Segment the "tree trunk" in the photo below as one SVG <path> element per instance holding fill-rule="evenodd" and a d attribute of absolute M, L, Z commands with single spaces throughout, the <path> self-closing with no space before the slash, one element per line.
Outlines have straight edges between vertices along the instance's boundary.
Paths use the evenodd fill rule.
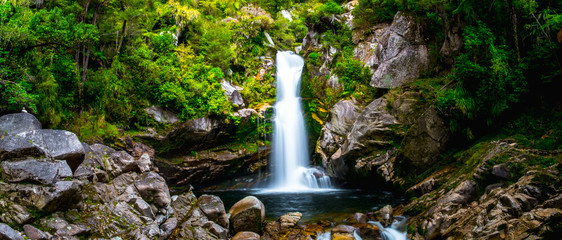
<path fill-rule="evenodd" d="M 127 23 L 127 20 L 125 20 L 124 19 L 122 28 L 121 33 L 121 38 L 120 36 L 118 46 L 116 50 L 116 55 L 120 55 L 119 54 L 125 35 Z"/>
<path fill-rule="evenodd" d="M 514 5 L 513 4 L 513 0 L 508 0 L 508 5 L 510 14 L 510 18 L 512 26 L 512 31 L 515 49 L 516 49 L 517 59 L 519 63 L 521 60 L 520 50 L 518 36 L 517 20 L 517 16 Z"/>

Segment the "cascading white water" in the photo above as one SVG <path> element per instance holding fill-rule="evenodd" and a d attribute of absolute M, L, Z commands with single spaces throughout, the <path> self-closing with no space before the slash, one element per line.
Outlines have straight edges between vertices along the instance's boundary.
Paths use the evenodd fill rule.
<path fill-rule="evenodd" d="M 408 218 L 403 216 L 396 216 L 390 227 L 385 228 L 380 222 L 376 222 L 370 221 L 368 223 L 372 224 L 378 227 L 381 232 L 381 237 L 382 235 L 383 240 L 406 240 L 407 238 L 407 222 Z"/>
<path fill-rule="evenodd" d="M 277 74 L 277 100 L 274 107 L 274 122 L 273 140 L 272 144 L 273 148 L 272 156 L 273 168 L 273 189 L 280 191 L 304 191 L 322 188 L 331 188 L 330 184 L 329 177 L 319 170 L 314 168 L 308 168 L 309 162 L 306 130 L 301 103 L 300 92 L 300 83 L 304 62 L 303 58 L 289 51 L 279 51 L 276 58 Z"/>

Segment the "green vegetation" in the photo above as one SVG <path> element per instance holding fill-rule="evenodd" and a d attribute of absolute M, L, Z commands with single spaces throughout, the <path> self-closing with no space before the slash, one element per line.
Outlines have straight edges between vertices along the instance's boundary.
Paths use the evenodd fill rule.
<path fill-rule="evenodd" d="M 275 68 L 265 63 L 273 60 L 276 49 L 293 50 L 304 42 L 308 32 L 318 33 L 316 49 L 304 46 L 301 53 L 307 64 L 302 83 L 302 93 L 311 139 L 315 139 L 328 117 L 330 108 L 340 99 L 355 99 L 362 106 L 383 93 L 369 86 L 372 72 L 354 57 L 354 37 L 372 33 L 374 24 L 391 21 L 398 11 L 412 16 L 419 22 L 428 43 L 433 67 L 409 87 L 420 92 L 425 103 L 435 104 L 440 112 L 450 120 L 450 127 L 458 135 L 470 140 L 483 135 L 491 127 L 508 123 L 501 133 L 513 137 L 525 146 L 546 149 L 560 149 L 562 126 L 556 120 L 559 114 L 554 113 L 546 117 L 536 117 L 539 113 L 527 112 L 518 116 L 514 111 L 543 105 L 556 106 L 559 102 L 558 91 L 562 77 L 562 45 L 558 39 L 562 26 L 562 3 L 558 1 L 512 0 L 499 1 L 447 0 L 359 0 L 355 6 L 349 1 L 340 0 L 280 1 L 230 0 L 166 0 L 146 1 L 90 0 L 77 2 L 57 0 L 37 4 L 26 1 L 3 1 L 0 5 L 0 113 L 21 111 L 22 106 L 39 117 L 44 127 L 68 129 L 77 133 L 83 140 L 93 139 L 116 140 L 119 136 L 119 129 L 134 132 L 150 127 L 163 128 L 162 124 L 153 121 L 143 109 L 152 105 L 159 105 L 176 113 L 183 120 L 212 116 L 228 122 L 241 123 L 233 114 L 238 109 L 225 98 L 220 82 L 224 80 L 243 87 L 241 94 L 248 107 L 256 108 L 275 101 Z M 452 42 L 452 33 L 461 33 L 463 47 L 448 57 L 440 52 L 443 42 Z M 237 132 L 239 141 L 262 136 L 268 130 L 246 131 Z M 346 14 L 351 12 L 353 16 L 353 30 L 347 23 Z"/>
<path fill-rule="evenodd" d="M 5 1 L 0 4 L 0 66 L 0 112 L 17 112 L 23 107 L 36 114 L 47 127 L 73 129 L 82 139 L 96 138 L 115 138 L 118 129 L 133 130 L 157 124 L 151 121 L 143 109 L 153 104 L 160 105 L 178 113 L 179 117 L 185 120 L 211 115 L 224 119 L 232 119 L 233 106 L 225 97 L 219 81 L 226 80 L 244 87 L 243 95 L 252 105 L 264 100 L 271 102 L 275 93 L 270 72 L 257 78 L 262 61 L 257 57 L 265 55 L 268 50 L 264 45 L 265 31 L 269 31 L 272 38 L 291 48 L 296 41 L 295 35 L 303 37 L 307 30 L 301 22 L 277 22 L 254 1 L 191 1 L 187 0 L 135 1 L 101 1 L 91 0 L 82 2 L 48 1 L 38 6 L 26 1 Z M 276 9 L 280 6 L 268 3 L 266 9 Z"/>

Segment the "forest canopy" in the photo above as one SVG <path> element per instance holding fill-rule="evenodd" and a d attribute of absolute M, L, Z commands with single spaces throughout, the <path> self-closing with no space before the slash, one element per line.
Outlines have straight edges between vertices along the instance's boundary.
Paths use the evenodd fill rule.
<path fill-rule="evenodd" d="M 561 86 L 562 1 L 510 0 L 420 0 L 365 0 L 353 1 L 331 0 L 290 1 L 232 0 L 55 0 L 51 1 L 29 0 L 2 0 L 0 6 L 0 111 L 4 113 L 19 111 L 24 107 L 38 116 L 42 122 L 53 128 L 70 128 L 79 133 L 91 129 L 99 135 L 114 134 L 117 128 L 129 130 L 141 129 L 153 123 L 143 109 L 157 104 L 176 113 L 184 120 L 212 115 L 222 119 L 236 120 L 232 113 L 237 109 L 224 95 L 220 82 L 227 81 L 243 87 L 242 95 L 250 107 L 275 100 L 274 71 L 259 72 L 264 67 L 263 56 L 273 56 L 277 49 L 292 50 L 301 45 L 309 30 L 324 33 L 323 46 L 339 49 L 331 68 L 346 88 L 338 92 L 325 89 L 311 76 L 304 74 L 303 97 L 310 100 L 306 104 L 309 112 L 321 105 L 333 105 L 337 99 L 347 97 L 370 99 L 378 94 L 369 84 L 370 73 L 354 56 L 353 32 L 367 31 L 378 23 L 392 21 L 394 14 L 400 11 L 416 16 L 418 21 L 427 23 L 431 38 L 432 55 L 437 59 L 436 67 L 427 77 L 448 76 L 447 86 L 438 90 L 437 105 L 443 114 L 450 117 L 452 128 L 462 129 L 470 122 L 482 122 L 489 125 L 520 101 L 532 101 L 529 96 L 553 96 L 553 86 Z M 438 52 L 445 41 L 452 41 L 449 33 L 454 28 L 461 33 L 464 47 L 451 63 Z M 323 56 L 317 52 L 305 52 L 306 63 L 314 65 Z M 346 23 L 343 14 L 350 11 L 354 15 L 352 27 Z M 270 46 L 268 35 L 276 45 Z"/>

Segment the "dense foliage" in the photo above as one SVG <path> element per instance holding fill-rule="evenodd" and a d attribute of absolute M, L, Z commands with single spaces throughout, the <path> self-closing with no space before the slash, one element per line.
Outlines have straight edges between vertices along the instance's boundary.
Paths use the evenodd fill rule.
<path fill-rule="evenodd" d="M 451 127 L 469 137 L 475 129 L 495 124 L 515 107 L 542 104 L 558 96 L 556 92 L 562 78 L 561 55 L 562 2 L 526 0 L 479 1 L 471 0 L 370 0 L 348 1 L 341 0 L 277 1 L 233 0 L 141 0 L 19 1 L 0 1 L 0 113 L 19 111 L 23 107 L 35 113 L 47 127 L 72 129 L 82 135 L 108 137 L 117 135 L 117 129 L 134 130 L 156 125 L 143 110 L 152 105 L 159 105 L 175 112 L 183 120 L 212 115 L 222 119 L 235 119 L 233 113 L 237 108 L 225 96 L 220 84 L 223 80 L 244 88 L 241 92 L 247 106 L 257 108 L 263 103 L 272 103 L 275 97 L 274 68 L 270 64 L 277 49 L 292 50 L 302 45 L 310 30 L 320 34 L 319 49 L 301 49 L 308 66 L 303 78 L 302 92 L 309 125 L 316 133 L 327 118 L 329 108 L 341 98 L 353 98 L 365 104 L 380 94 L 369 83 L 372 72 L 354 57 L 354 34 L 367 33 L 378 23 L 391 21 L 398 10 L 415 16 L 417 21 L 426 23 L 432 56 L 437 64 L 425 78 L 448 76 L 442 85 L 434 87 L 437 108 L 451 120 Z M 461 33 L 465 47 L 450 60 L 439 52 L 444 42 L 450 41 L 452 29 Z M 354 16 L 352 30 L 346 17 L 350 12 Z"/>

